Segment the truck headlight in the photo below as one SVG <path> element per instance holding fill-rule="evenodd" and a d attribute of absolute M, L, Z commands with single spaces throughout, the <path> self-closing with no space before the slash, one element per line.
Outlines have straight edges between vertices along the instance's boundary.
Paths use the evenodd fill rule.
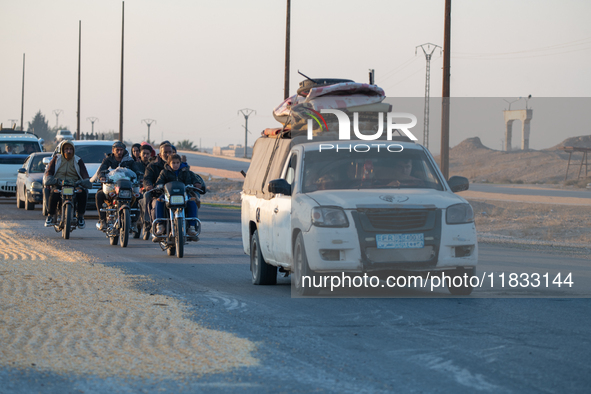
<path fill-rule="evenodd" d="M 31 183 L 31 188 L 34 189 L 43 189 L 43 187 L 42 183 L 38 182 L 37 183 L 36 181 Z"/>
<path fill-rule="evenodd" d="M 349 223 L 346 215 L 343 209 L 339 207 L 314 207 L 312 210 L 312 224 L 321 227 L 348 227 Z"/>
<path fill-rule="evenodd" d="M 472 208 L 469 204 L 463 203 L 449 206 L 446 211 L 446 224 L 456 224 L 469 223 L 474 221 L 474 216 Z"/>

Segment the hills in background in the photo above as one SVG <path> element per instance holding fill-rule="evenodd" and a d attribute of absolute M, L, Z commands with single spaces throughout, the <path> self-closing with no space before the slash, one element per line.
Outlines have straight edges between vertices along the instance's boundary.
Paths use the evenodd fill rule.
<path fill-rule="evenodd" d="M 450 149 L 450 157 L 449 172 L 450 176 L 455 175 L 465 176 L 473 182 L 514 183 L 546 183 L 555 184 L 564 182 L 565 175 L 570 154 L 560 149 L 567 146 L 591 148 L 591 135 L 567 138 L 559 144 L 550 148 L 541 150 L 530 150 L 501 151 L 492 149 L 483 145 L 479 137 L 468 138 Z M 567 184 L 576 182 L 583 153 L 574 151 L 571 158 Z M 579 183 L 591 182 L 591 157 L 588 157 L 589 167 L 587 171 L 589 177 L 584 180 L 579 180 Z M 585 174 L 585 165 L 580 172 L 583 178 Z M 439 163 L 439 155 L 435 158 Z"/>

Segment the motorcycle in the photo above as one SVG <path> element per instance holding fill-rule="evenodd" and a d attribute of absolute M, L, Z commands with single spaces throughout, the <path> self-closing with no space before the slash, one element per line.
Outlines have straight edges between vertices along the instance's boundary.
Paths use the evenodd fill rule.
<path fill-rule="evenodd" d="M 61 193 L 61 199 L 58 204 L 56 216 L 54 220 L 54 228 L 56 232 L 62 232 L 63 239 L 69 239 L 71 231 L 72 231 L 78 226 L 77 217 L 74 217 L 74 213 L 77 203 L 74 197 L 76 193 L 80 193 L 84 190 L 79 186 L 78 182 L 74 182 L 65 180 L 60 180 L 50 193 Z"/>
<path fill-rule="evenodd" d="M 184 256 L 184 246 L 187 241 L 199 241 L 198 236 L 201 230 L 201 221 L 196 217 L 185 217 L 185 209 L 188 201 L 197 198 L 190 196 L 191 192 L 197 192 L 204 195 L 204 191 L 191 185 L 186 186 L 181 182 L 174 181 L 166 184 L 158 186 L 155 191 L 161 191 L 163 195 L 159 197 L 165 204 L 168 213 L 168 217 L 156 219 L 152 223 L 152 230 L 153 240 L 159 243 L 162 250 L 166 250 L 168 256 L 176 255 L 179 259 Z M 196 221 L 196 236 L 186 236 L 186 225 L 187 221 Z M 157 223 L 164 223 L 166 227 L 164 235 L 156 235 Z"/>
<path fill-rule="evenodd" d="M 100 211 L 106 213 L 106 225 L 103 231 L 109 240 L 111 245 L 116 245 L 120 242 L 120 247 L 125 247 L 128 245 L 129 235 L 132 231 L 132 222 L 136 223 L 139 212 L 139 209 L 131 207 L 140 195 L 136 174 L 131 170 L 126 168 L 118 167 L 107 174 L 106 170 L 102 175 L 106 180 L 102 181 L 102 188 L 103 192 L 107 198 Z M 100 224 L 97 224 L 97 229 L 100 229 Z"/>

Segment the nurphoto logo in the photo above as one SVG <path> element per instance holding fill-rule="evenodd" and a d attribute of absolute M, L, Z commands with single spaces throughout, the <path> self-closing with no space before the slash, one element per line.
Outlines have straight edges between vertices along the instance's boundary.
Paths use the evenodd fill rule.
<path fill-rule="evenodd" d="M 387 140 L 392 141 L 393 130 L 399 130 L 404 133 L 407 137 L 413 141 L 419 140 L 408 130 L 417 125 L 417 118 L 413 114 L 407 113 L 387 113 L 386 131 Z M 351 140 L 351 129 L 350 120 L 347 114 L 342 111 L 334 109 L 321 109 L 320 113 L 313 111 L 316 116 L 311 115 L 316 121 L 322 130 L 322 123 L 328 129 L 326 122 L 321 114 L 333 114 L 338 118 L 339 140 Z M 359 117 L 358 112 L 354 112 L 353 121 L 353 131 L 355 135 L 359 140 L 372 141 L 379 139 L 382 135 L 384 131 L 384 113 L 378 113 L 378 129 L 376 133 L 372 135 L 362 134 L 359 129 Z M 313 120 L 308 118 L 307 125 L 307 140 L 313 140 Z M 409 119 L 410 123 L 394 123 L 394 119 Z M 321 123 L 318 117 L 323 121 Z"/>

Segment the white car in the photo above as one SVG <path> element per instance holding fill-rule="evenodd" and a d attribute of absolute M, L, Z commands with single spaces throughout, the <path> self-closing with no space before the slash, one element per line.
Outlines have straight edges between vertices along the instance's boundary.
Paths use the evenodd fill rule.
<path fill-rule="evenodd" d="M 454 277 L 473 274 L 478 261 L 478 244 L 472 208 L 466 200 L 454 193 L 468 188 L 468 179 L 455 176 L 446 181 L 428 150 L 421 145 L 410 142 L 381 141 L 377 144 L 337 141 L 294 144 L 287 140 L 260 138 L 255 144 L 253 156 L 244 184 L 242 195 L 242 237 L 244 250 L 250 257 L 253 284 L 276 284 L 277 267 L 281 272 L 294 273 L 296 289 L 304 293 L 300 278 L 306 275 L 368 274 L 377 276 L 383 280 L 390 275 L 417 273 L 424 277 L 429 273 L 444 272 Z M 448 287 L 451 294 L 471 294 L 471 286 Z M 386 149 L 391 144 L 399 146 L 391 151 Z"/>
<path fill-rule="evenodd" d="M 0 133 L 0 196 L 14 196 L 16 193 L 16 184 L 18 171 L 23 165 L 29 155 L 36 152 L 42 152 L 42 141 L 34 134 L 8 129 L 3 129 Z"/>
<path fill-rule="evenodd" d="M 55 138 L 57 142 L 61 142 L 63 140 L 74 140 L 74 137 L 71 131 L 67 130 L 59 130 L 56 134 Z"/>

